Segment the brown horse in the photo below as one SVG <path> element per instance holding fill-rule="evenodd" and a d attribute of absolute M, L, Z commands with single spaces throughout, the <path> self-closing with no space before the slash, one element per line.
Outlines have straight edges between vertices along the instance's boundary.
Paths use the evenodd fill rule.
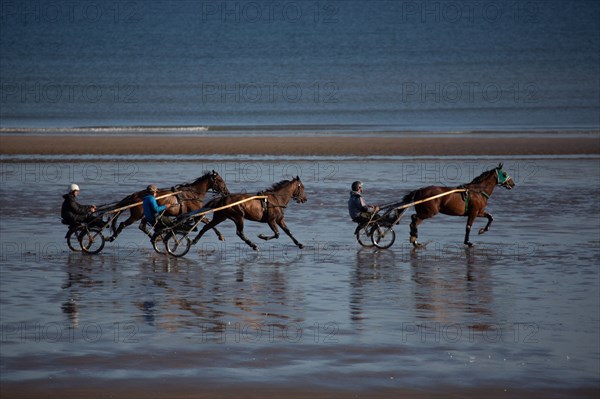
<path fill-rule="evenodd" d="M 163 198 L 158 200 L 159 205 L 172 204 L 172 206 L 165 211 L 165 215 L 172 216 L 176 216 L 199 209 L 203 206 L 203 202 L 207 192 L 211 190 L 224 195 L 229 195 L 229 191 L 221 176 L 213 170 L 196 179 L 194 182 L 176 186 L 170 189 L 161 189 L 156 193 L 156 197 L 178 191 L 178 194 Z M 149 236 L 152 236 L 147 227 L 142 205 L 140 205 L 130 208 L 130 217 L 116 227 L 118 217 L 113 220 L 112 226 L 113 234 L 110 241 L 115 239 L 121 232 L 126 227 L 141 219 L 139 228 Z M 137 202 L 141 202 L 143 198 L 147 193 L 146 189 L 132 194 L 117 203 L 116 207 L 126 206 Z M 216 228 L 215 231 L 220 240 L 223 240 L 223 236 Z"/>
<path fill-rule="evenodd" d="M 464 244 L 472 247 L 469 237 L 472 224 L 477 217 L 486 217 L 488 221 L 485 227 L 479 230 L 480 235 L 489 230 L 493 219 L 492 215 L 485 211 L 485 207 L 496 185 L 500 185 L 510 190 L 515 186 L 514 180 L 502 169 L 504 164 L 500 163 L 498 167 L 485 172 L 469 183 L 458 187 L 466 189 L 466 192 L 457 192 L 415 205 L 416 214 L 411 215 L 410 234 L 410 241 L 416 247 L 422 246 L 417 241 L 418 234 L 417 227 L 423 220 L 430 218 L 439 213 L 454 216 L 466 216 L 467 220 Z M 403 198 L 403 202 L 408 203 L 424 199 L 453 190 L 451 187 L 429 186 L 411 192 Z"/>
<path fill-rule="evenodd" d="M 291 180 L 285 180 L 275 183 L 272 187 L 256 195 L 266 195 L 268 199 L 257 199 L 246 202 L 215 212 L 212 220 L 201 230 L 193 241 L 193 244 L 197 243 L 207 230 L 216 226 L 226 219 L 230 219 L 235 223 L 237 235 L 247 244 L 255 250 L 259 250 L 257 246 L 245 236 L 243 231 L 244 219 L 268 224 L 274 233 L 273 236 L 258 235 L 262 239 L 267 240 L 279 238 L 279 234 L 277 226 L 281 227 L 299 248 L 303 248 L 302 244 L 293 237 L 284 220 L 284 210 L 291 198 L 302 204 L 307 201 L 304 191 L 304 187 L 298 176 Z M 204 206 L 208 208 L 215 208 L 228 205 L 253 196 L 252 194 L 239 193 L 213 199 Z"/>

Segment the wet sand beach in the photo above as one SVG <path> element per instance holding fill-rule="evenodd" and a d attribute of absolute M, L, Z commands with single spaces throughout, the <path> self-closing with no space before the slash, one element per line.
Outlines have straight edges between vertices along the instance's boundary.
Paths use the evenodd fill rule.
<path fill-rule="evenodd" d="M 37 136 L 2 135 L 0 139 L 0 154 L 193 154 L 197 155 L 228 154 L 271 155 L 308 155 L 330 156 L 349 155 L 365 156 L 374 155 L 403 155 L 410 156 L 433 155 L 531 155 L 596 154 L 600 153 L 600 138 L 596 134 L 589 137 L 520 137 L 512 135 L 489 137 L 343 137 L 237 137 L 205 136 L 201 137 L 135 136 L 63 136 L 59 135 Z"/>
<path fill-rule="evenodd" d="M 2 398 L 296 398 L 598 398 L 599 229 L 598 138 L 427 138 L 337 138 L 45 137 L 1 136 L 2 154 L 67 154 L 57 160 L 0 162 L 2 182 L 0 205 L 2 343 L 0 394 Z M 68 251 L 58 215 L 63 191 L 74 180 L 82 186 L 81 202 L 108 203 L 153 183 L 166 187 L 195 178 L 211 168 L 220 172 L 232 192 L 256 192 L 292 175 L 301 175 L 309 201 L 304 204 L 290 203 L 285 212 L 288 227 L 306 247 L 298 250 L 284 233 L 278 240 L 263 242 L 256 235 L 270 231 L 265 224 L 246 222 L 245 232 L 262 250 L 256 253 L 237 238 L 233 224 L 226 220 L 219 227 L 227 239 L 222 243 L 209 233 L 182 259 L 169 258 L 155 253 L 135 223 L 94 257 Z M 464 219 L 439 215 L 419 226 L 420 237 L 428 246 L 416 252 L 408 242 L 408 216 L 398 225 L 396 243 L 388 250 L 361 248 L 356 242 L 346 208 L 349 185 L 355 179 L 364 180 L 369 203 L 396 200 L 410 190 L 432 184 L 459 186 L 502 161 L 517 185 L 512 191 L 497 187 L 488 207 L 496 219 L 489 233 L 473 236 L 474 248 L 463 248 Z M 111 161 L 110 154 L 174 154 L 173 161 Z M 222 160 L 176 161 L 177 154 L 225 154 Z M 370 159 L 368 155 L 412 155 L 432 156 L 424 159 Z M 109 154 L 102 161 L 69 161 L 78 154 Z M 311 160 L 287 161 L 287 155 L 321 155 Z M 253 153 L 275 155 L 266 161 Z M 34 186 L 36 195 L 22 199 Z M 570 154 L 556 160 L 547 155 Z"/>

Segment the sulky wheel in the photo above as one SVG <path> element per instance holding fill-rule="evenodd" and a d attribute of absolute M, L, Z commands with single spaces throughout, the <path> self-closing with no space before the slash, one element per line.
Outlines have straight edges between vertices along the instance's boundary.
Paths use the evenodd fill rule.
<path fill-rule="evenodd" d="M 165 255 L 167 255 L 167 250 L 166 246 L 165 239 L 167 235 L 166 232 L 159 232 L 154 234 L 151 238 L 152 245 L 155 251 L 160 254 Z"/>
<path fill-rule="evenodd" d="M 92 254 L 96 254 L 100 252 L 103 248 L 105 244 L 105 239 L 102 233 L 102 229 L 97 227 L 88 227 L 83 229 L 79 236 L 79 240 L 82 249 L 84 253 Z"/>
<path fill-rule="evenodd" d="M 69 231 L 66 237 L 67 241 L 67 244 L 70 250 L 75 252 L 79 252 L 82 250 L 81 246 L 79 242 L 79 237 L 82 231 L 82 227 L 78 226 L 71 229 Z"/>
<path fill-rule="evenodd" d="M 395 231 L 391 228 L 386 228 L 378 226 L 374 229 L 371 236 L 373 244 L 378 248 L 384 249 L 390 247 L 394 243 L 395 239 Z"/>
<path fill-rule="evenodd" d="M 181 257 L 185 255 L 189 250 L 191 246 L 191 241 L 186 233 L 181 231 L 171 231 L 167 236 L 164 241 L 166 248 L 167 252 L 171 255 L 175 257 Z"/>
<path fill-rule="evenodd" d="M 371 236 L 373 231 L 378 226 L 374 225 L 367 225 L 363 227 L 356 230 L 356 237 L 359 244 L 364 247 L 371 247 L 374 245 L 372 241 L 372 237 Z"/>

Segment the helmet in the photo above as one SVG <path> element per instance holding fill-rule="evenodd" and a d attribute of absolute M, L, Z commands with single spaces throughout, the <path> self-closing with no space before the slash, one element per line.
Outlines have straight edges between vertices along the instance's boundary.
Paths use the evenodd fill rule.
<path fill-rule="evenodd" d="M 73 183 L 74 184 L 71 184 L 69 188 L 69 192 L 78 191 L 80 191 L 80 189 L 78 185 Z"/>
<path fill-rule="evenodd" d="M 357 181 L 353 182 L 351 187 L 352 191 L 358 191 L 362 186 L 362 182 L 360 181 Z"/>
<path fill-rule="evenodd" d="M 157 192 L 158 190 L 157 186 L 155 184 L 151 184 L 147 186 L 147 191 L 150 192 Z"/>

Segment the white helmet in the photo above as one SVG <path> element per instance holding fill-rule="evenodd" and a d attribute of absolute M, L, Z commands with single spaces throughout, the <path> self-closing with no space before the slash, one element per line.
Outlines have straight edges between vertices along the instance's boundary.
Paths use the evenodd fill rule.
<path fill-rule="evenodd" d="M 68 192 L 79 191 L 80 191 L 80 189 L 78 185 L 73 183 L 73 184 L 70 185 L 70 191 Z"/>

